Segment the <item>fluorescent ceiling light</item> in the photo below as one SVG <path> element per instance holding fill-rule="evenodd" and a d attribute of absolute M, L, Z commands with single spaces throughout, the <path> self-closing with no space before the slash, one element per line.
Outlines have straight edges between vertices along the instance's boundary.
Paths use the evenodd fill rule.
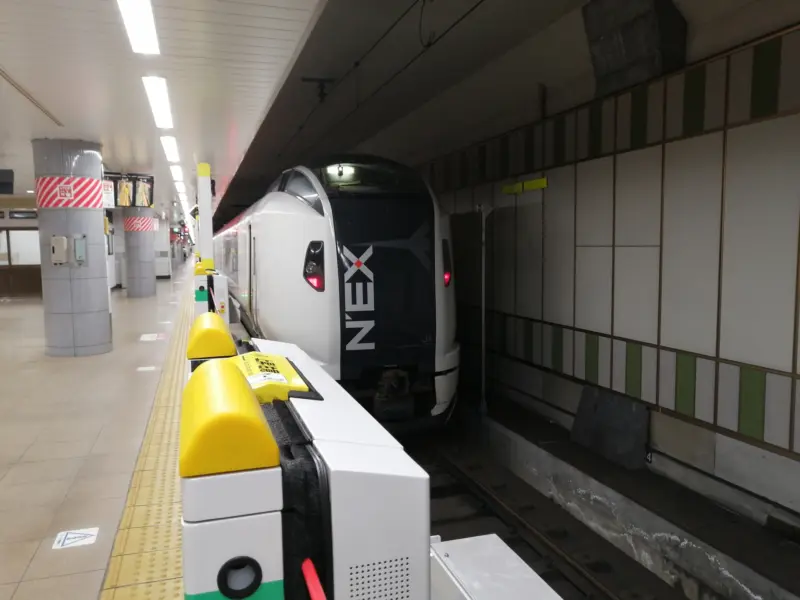
<path fill-rule="evenodd" d="M 171 165 L 170 168 L 172 175 L 174 181 L 179 182 L 183 181 L 183 174 L 182 169 L 180 165 Z"/>
<path fill-rule="evenodd" d="M 172 163 L 180 162 L 178 147 L 176 138 L 173 136 L 161 136 L 161 141 L 167 160 Z"/>
<path fill-rule="evenodd" d="M 117 0 L 118 5 L 133 52 L 139 54 L 159 55 L 160 51 L 151 2 L 147 0 Z"/>
<path fill-rule="evenodd" d="M 172 129 L 173 125 L 167 83 L 163 77 L 145 76 L 142 79 L 154 118 L 157 127 L 161 129 Z"/>
<path fill-rule="evenodd" d="M 27 190 L 28 195 L 29 194 L 33 194 L 35 193 L 34 190 Z"/>
<path fill-rule="evenodd" d="M 181 202 L 183 203 L 187 201 L 187 194 L 184 192 L 180 193 L 179 192 L 178 196 Z"/>
<path fill-rule="evenodd" d="M 186 190 L 185 183 L 181 181 L 176 181 L 175 183 L 175 187 L 179 194 L 185 194 Z"/>

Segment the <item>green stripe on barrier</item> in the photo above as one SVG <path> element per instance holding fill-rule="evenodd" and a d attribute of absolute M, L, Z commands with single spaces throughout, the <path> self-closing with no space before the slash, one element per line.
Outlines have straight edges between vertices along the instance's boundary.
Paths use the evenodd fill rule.
<path fill-rule="evenodd" d="M 248 597 L 248 600 L 284 600 L 284 585 L 282 580 L 277 581 L 266 582 L 261 585 L 255 593 Z M 187 600 L 227 600 L 227 597 L 223 595 L 219 590 L 197 594 L 185 594 L 184 597 Z"/>

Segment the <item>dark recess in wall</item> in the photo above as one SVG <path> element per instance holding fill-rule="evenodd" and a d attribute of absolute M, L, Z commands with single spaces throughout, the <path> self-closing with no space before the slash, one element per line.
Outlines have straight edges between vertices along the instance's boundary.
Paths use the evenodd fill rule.
<path fill-rule="evenodd" d="M 583 9 L 583 18 L 595 75 L 597 96 L 604 96 L 684 67 L 686 63 L 687 24 L 683 16 L 671 0 L 591 0 Z"/>
<path fill-rule="evenodd" d="M 9 169 L 0 169 L 0 194 L 9 195 L 14 193 L 14 171 Z"/>

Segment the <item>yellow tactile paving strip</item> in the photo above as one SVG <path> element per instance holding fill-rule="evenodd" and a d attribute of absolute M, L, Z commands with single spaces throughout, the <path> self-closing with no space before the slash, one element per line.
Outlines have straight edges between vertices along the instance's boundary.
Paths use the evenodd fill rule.
<path fill-rule="evenodd" d="M 178 600 L 183 598 L 182 580 L 180 483 L 177 471 L 181 393 L 185 382 L 186 366 L 186 348 L 193 306 L 188 294 L 182 303 L 168 350 L 156 394 L 153 408 L 135 469 L 107 571 L 100 600 Z"/>

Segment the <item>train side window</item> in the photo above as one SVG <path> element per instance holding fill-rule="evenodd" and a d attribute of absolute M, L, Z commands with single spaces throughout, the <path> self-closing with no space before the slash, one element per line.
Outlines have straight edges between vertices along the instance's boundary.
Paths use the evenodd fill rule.
<path fill-rule="evenodd" d="M 299 172 L 294 171 L 290 176 L 285 188 L 286 192 L 299 198 L 305 202 L 319 213 L 323 214 L 321 201 L 312 183 L 306 176 Z"/>

